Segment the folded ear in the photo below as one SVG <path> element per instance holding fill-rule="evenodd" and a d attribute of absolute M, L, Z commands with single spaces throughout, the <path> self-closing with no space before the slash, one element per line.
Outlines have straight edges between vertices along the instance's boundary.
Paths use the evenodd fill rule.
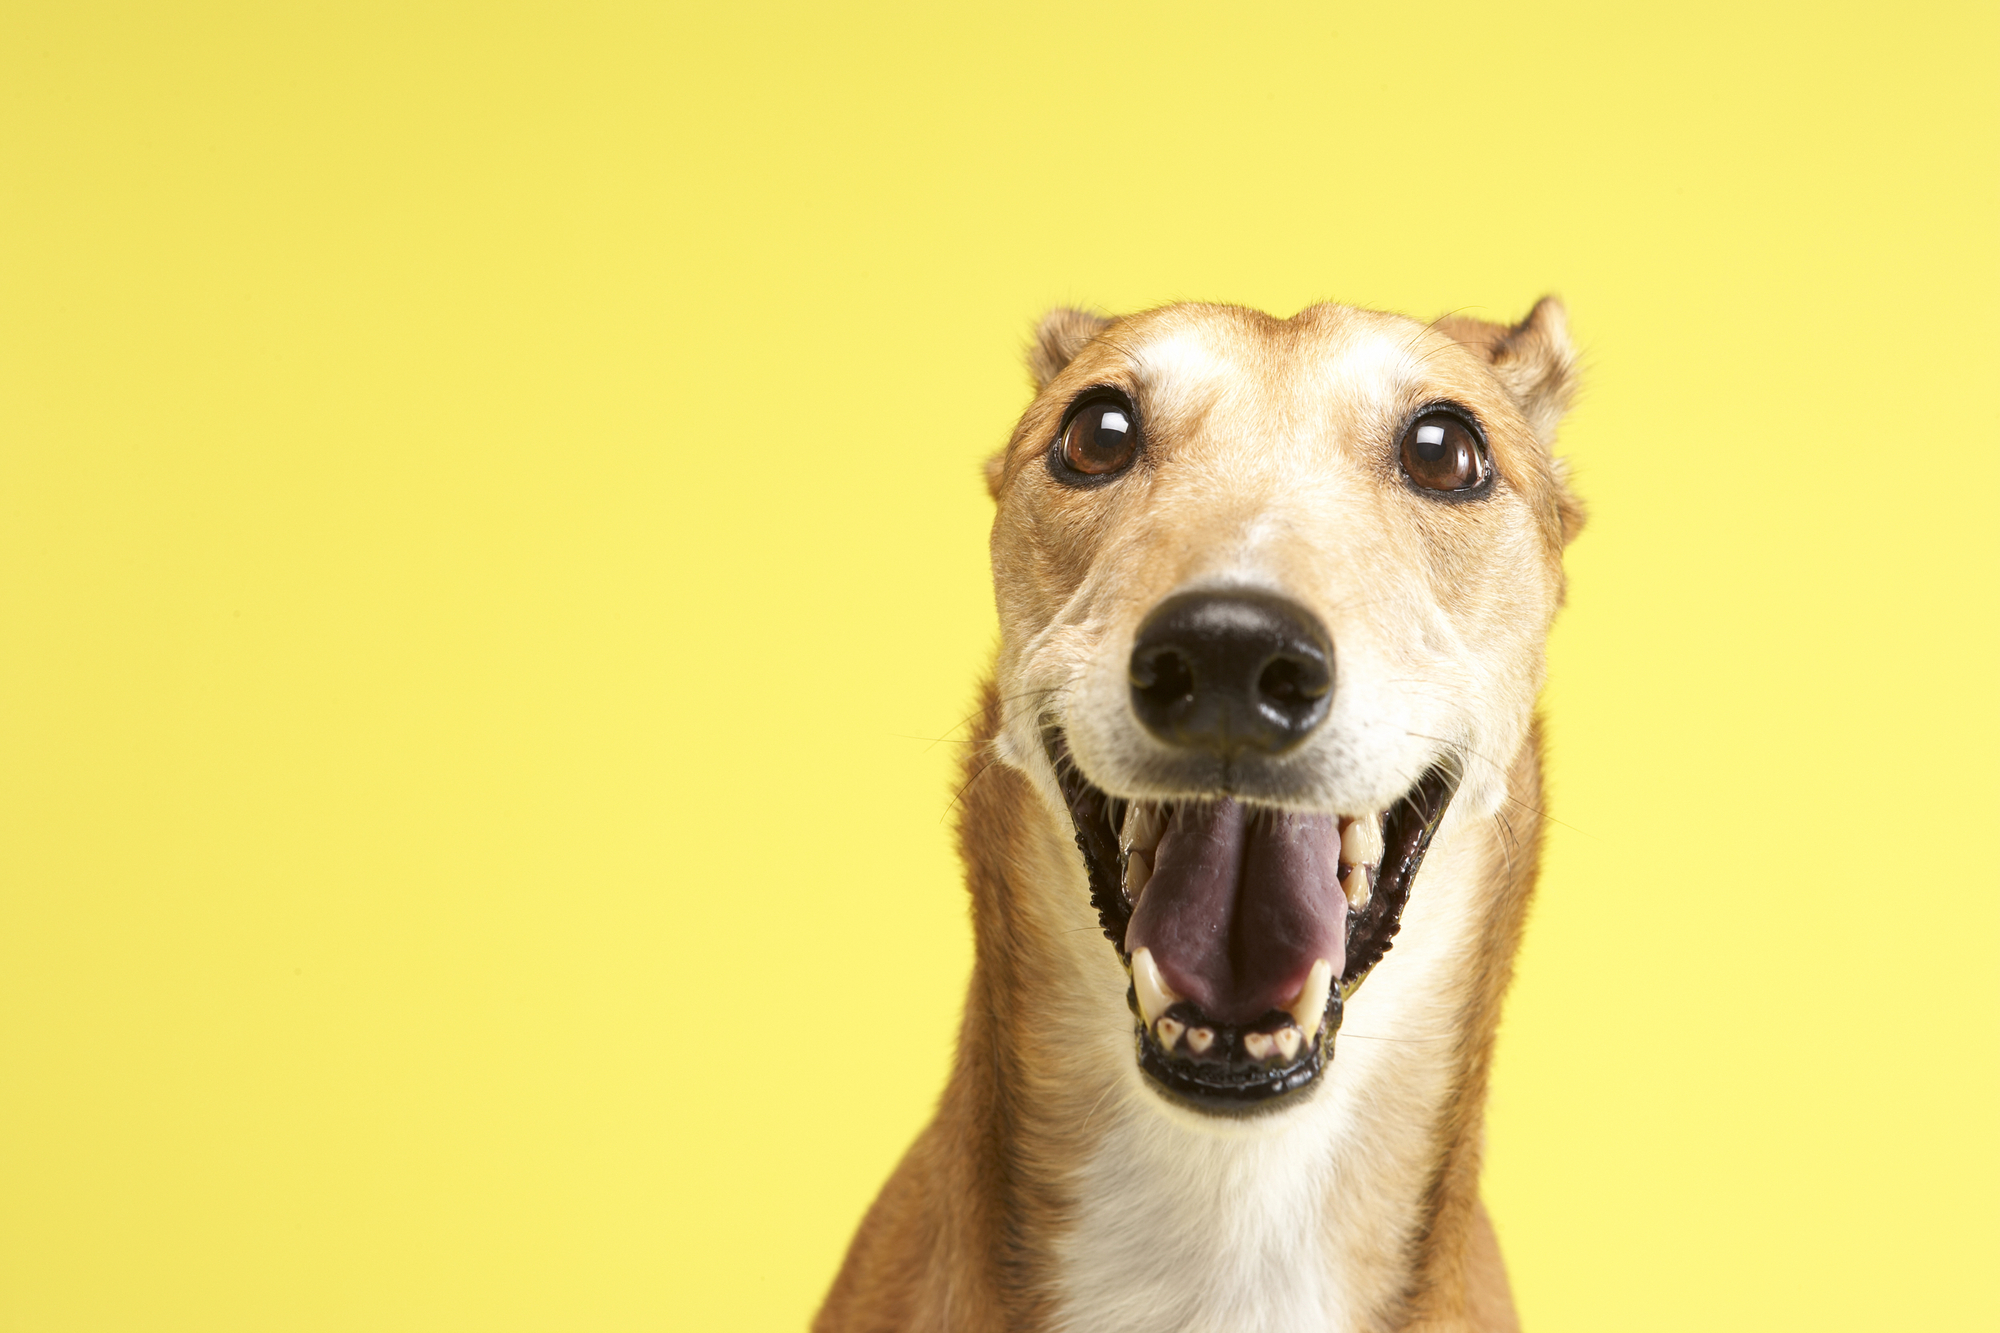
<path fill-rule="evenodd" d="M 1113 323 L 1112 319 L 1067 307 L 1057 307 L 1046 313 L 1039 323 L 1026 355 L 1027 365 L 1034 388 L 1038 393 L 1067 366 L 1082 349 Z M 984 476 L 989 494 L 997 500 L 1004 474 L 1005 450 L 985 461 Z"/>
<path fill-rule="evenodd" d="M 987 457 L 982 467 L 982 475 L 990 497 L 997 502 L 1004 477 L 1006 454 L 1004 450 Z"/>
<path fill-rule="evenodd" d="M 1576 539 L 1587 522 L 1587 509 L 1570 488 L 1570 471 L 1567 459 L 1555 456 L 1552 460 L 1552 470 L 1556 482 L 1555 503 L 1558 521 L 1560 526 L 1562 543 L 1565 547 Z"/>
<path fill-rule="evenodd" d="M 1567 334 L 1565 308 L 1554 296 L 1544 296 L 1521 322 L 1511 327 L 1451 315 L 1435 322 L 1435 328 L 1484 356 L 1519 407 L 1543 448 L 1552 450 L 1558 425 L 1573 399 L 1577 378 L 1575 352 Z M 1554 458 L 1553 469 L 1557 487 L 1557 503 L 1565 544 L 1580 532 L 1585 517 L 1582 505 L 1568 490 L 1566 464 Z"/>
<path fill-rule="evenodd" d="M 1546 446 L 1552 445 L 1557 425 L 1570 404 L 1576 382 L 1575 353 L 1567 333 L 1564 307 L 1554 296 L 1544 296 L 1523 320 L 1511 327 L 1450 315 L 1435 322 L 1434 327 L 1484 356 L 1522 410 L 1539 440 Z"/>
<path fill-rule="evenodd" d="M 1058 307 L 1049 311 L 1041 320 L 1027 355 L 1027 363 L 1035 389 L 1039 391 L 1066 367 L 1083 348 L 1113 323 L 1111 319 L 1072 308 Z"/>

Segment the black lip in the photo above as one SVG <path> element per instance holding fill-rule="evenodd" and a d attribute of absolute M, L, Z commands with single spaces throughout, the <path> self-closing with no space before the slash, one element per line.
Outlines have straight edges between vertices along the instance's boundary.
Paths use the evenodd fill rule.
<path fill-rule="evenodd" d="M 1344 978 L 1333 990 L 1317 1039 L 1286 1065 L 1273 1067 L 1250 1059 L 1241 1047 L 1244 1035 L 1277 1024 L 1282 1014 L 1242 1026 L 1219 1025 L 1195 1012 L 1179 1015 L 1190 1027 L 1198 1023 L 1216 1032 L 1215 1045 L 1199 1059 L 1169 1054 L 1141 1023 L 1134 1031 L 1139 1068 L 1171 1099 L 1210 1114 L 1251 1114 L 1302 1100 L 1331 1061 L 1345 1002 L 1392 946 L 1422 860 L 1460 781 L 1459 766 L 1447 759 L 1432 765 L 1407 794 L 1384 813 L 1384 858 L 1368 905 L 1359 912 L 1349 909 Z M 1126 805 L 1089 782 L 1070 756 L 1060 727 L 1044 727 L 1044 744 L 1068 807 L 1102 929 L 1129 971 L 1130 959 L 1123 945 L 1131 913 L 1121 887 L 1117 834 Z M 1128 1004 L 1137 1016 L 1136 998 L 1128 987 Z"/>

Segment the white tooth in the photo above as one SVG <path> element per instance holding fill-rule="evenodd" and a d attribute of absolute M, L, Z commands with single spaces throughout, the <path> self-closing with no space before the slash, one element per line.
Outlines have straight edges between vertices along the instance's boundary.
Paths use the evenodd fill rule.
<path fill-rule="evenodd" d="M 1171 1052 L 1185 1029 L 1182 1023 L 1169 1017 L 1164 1017 L 1159 1020 L 1156 1028 L 1157 1036 L 1163 1048 Z"/>
<path fill-rule="evenodd" d="M 1187 1040 L 1190 1050 L 1197 1054 L 1205 1053 L 1213 1043 L 1215 1034 L 1212 1030 L 1206 1027 L 1199 1027 L 1188 1030 L 1187 1035 Z"/>
<path fill-rule="evenodd" d="M 1148 948 L 1142 947 L 1133 953 L 1131 966 L 1134 989 L 1144 1022 L 1150 1026 L 1173 1004 L 1182 998 L 1165 983 Z"/>
<path fill-rule="evenodd" d="M 1129 803 L 1121 835 L 1121 850 L 1129 852 L 1135 849 L 1149 853 L 1158 845 L 1163 826 L 1158 804 L 1153 802 L 1136 801 Z"/>
<path fill-rule="evenodd" d="M 1135 848 L 1128 853 L 1124 877 L 1124 888 L 1128 902 L 1136 904 L 1152 874 L 1150 858 L 1147 852 Z"/>
<path fill-rule="evenodd" d="M 1290 1061 L 1296 1057 L 1302 1044 L 1302 1035 L 1296 1027 L 1286 1026 L 1274 1034 L 1274 1039 L 1281 1054 L 1285 1060 Z"/>
<path fill-rule="evenodd" d="M 1246 1052 L 1254 1059 L 1261 1060 L 1269 1056 L 1275 1045 L 1274 1037 L 1270 1034 L 1261 1032 L 1249 1032 L 1244 1035 L 1243 1042 Z"/>
<path fill-rule="evenodd" d="M 1354 865 L 1342 886 L 1344 894 L 1352 908 L 1357 911 L 1364 909 L 1370 901 L 1372 892 L 1369 869 L 1363 865 Z"/>
<path fill-rule="evenodd" d="M 1288 1010 L 1301 1028 L 1305 1040 L 1311 1040 L 1316 1036 L 1321 1025 L 1331 989 L 1333 974 L 1332 964 L 1327 959 L 1319 959 L 1313 965 L 1301 991 Z"/>
<path fill-rule="evenodd" d="M 1352 866 L 1378 865 L 1382 858 L 1384 847 L 1380 814 L 1372 814 L 1349 822 L 1341 834 L 1341 858 Z"/>

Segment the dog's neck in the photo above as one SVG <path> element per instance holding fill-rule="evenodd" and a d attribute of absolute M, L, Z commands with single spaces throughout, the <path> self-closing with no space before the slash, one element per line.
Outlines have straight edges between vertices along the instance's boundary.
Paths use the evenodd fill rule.
<path fill-rule="evenodd" d="M 1455 809 L 1429 853 L 1392 951 L 1349 1001 L 1334 1057 L 1309 1103 L 1265 1117 L 1226 1121 L 1167 1106 L 1136 1068 L 1123 974 L 1096 921 L 1067 819 L 1019 773 L 985 773 L 969 795 L 962 831 L 979 933 L 979 966 L 966 1018 L 966 1043 L 984 1067 L 960 1066 L 954 1084 L 989 1083 L 984 1101 L 1010 1170 L 992 1222 L 1025 1243 L 1016 1277 L 1031 1269 L 1047 1299 L 1036 1314 L 1051 1329 L 1348 1329 L 1467 1326 L 1465 1308 L 1493 1294 L 1467 1290 L 1469 1257 L 1476 1246 L 1479 1132 L 1491 1040 L 1536 866 L 1540 765 L 1532 737 L 1511 771 L 1502 810 Z"/>

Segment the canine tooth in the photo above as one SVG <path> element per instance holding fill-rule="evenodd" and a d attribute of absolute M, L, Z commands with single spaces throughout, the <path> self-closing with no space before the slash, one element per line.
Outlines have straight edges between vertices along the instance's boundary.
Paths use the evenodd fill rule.
<path fill-rule="evenodd" d="M 1262 1060 L 1270 1055 L 1276 1043 L 1272 1034 L 1260 1032 L 1249 1032 L 1244 1035 L 1243 1042 L 1246 1052 L 1254 1059 Z"/>
<path fill-rule="evenodd" d="M 1302 1035 L 1296 1027 L 1287 1026 L 1274 1033 L 1274 1039 L 1278 1049 L 1285 1060 L 1290 1061 L 1297 1056 L 1303 1041 Z"/>
<path fill-rule="evenodd" d="M 1205 1053 L 1213 1043 L 1215 1035 L 1212 1029 L 1205 1027 L 1198 1027 L 1187 1030 L 1187 1040 L 1190 1050 L 1196 1054 Z"/>
<path fill-rule="evenodd" d="M 1384 845 L 1380 814 L 1371 814 L 1349 822 L 1341 834 L 1341 857 L 1352 866 L 1378 865 L 1383 857 Z"/>
<path fill-rule="evenodd" d="M 1153 873 L 1150 858 L 1146 851 L 1135 848 L 1128 853 L 1124 876 L 1124 888 L 1128 902 L 1136 903 Z"/>
<path fill-rule="evenodd" d="M 1321 1025 L 1331 989 L 1333 974 L 1332 964 L 1327 959 L 1319 959 L 1313 965 L 1301 991 L 1289 1010 L 1302 1032 L 1303 1040 L 1311 1040 L 1316 1036 Z"/>
<path fill-rule="evenodd" d="M 1144 1022 L 1150 1027 L 1173 1004 L 1182 998 L 1167 986 L 1148 948 L 1141 947 L 1132 954 L 1131 967 L 1134 989 Z"/>
<path fill-rule="evenodd" d="M 1155 802 L 1135 801 L 1128 806 L 1121 835 L 1121 850 L 1129 852 L 1136 850 L 1150 854 L 1157 846 L 1163 829 L 1160 808 Z"/>
<path fill-rule="evenodd" d="M 1172 1051 L 1185 1029 L 1182 1023 L 1170 1017 L 1162 1017 L 1158 1022 L 1156 1028 L 1157 1037 L 1164 1049 Z"/>
<path fill-rule="evenodd" d="M 1372 892 L 1369 876 L 1370 872 L 1366 866 L 1357 864 L 1353 866 L 1342 886 L 1344 894 L 1353 910 L 1359 911 L 1367 906 L 1371 898 Z"/>

